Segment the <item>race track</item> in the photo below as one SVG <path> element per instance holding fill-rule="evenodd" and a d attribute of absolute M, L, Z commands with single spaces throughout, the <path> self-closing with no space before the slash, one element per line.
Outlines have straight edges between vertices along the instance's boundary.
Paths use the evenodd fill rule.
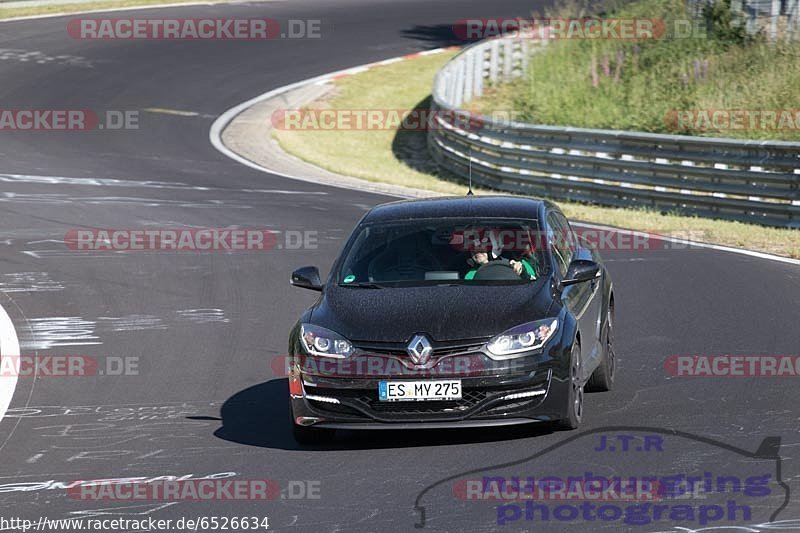
<path fill-rule="evenodd" d="M 0 303 L 14 323 L 22 355 L 81 354 L 103 360 L 138 358 L 138 375 L 74 377 L 20 377 L 0 429 L 0 507 L 5 515 L 31 519 L 97 516 L 166 518 L 268 516 L 271 529 L 305 531 L 409 531 L 419 524 L 432 531 L 531 530 L 533 522 L 498 523 L 492 506 L 458 500 L 447 478 L 520 460 L 524 471 L 565 468 L 624 473 L 625 468 L 666 466 L 712 472 L 764 467 L 775 475 L 772 493 L 752 521 L 800 519 L 800 412 L 796 378 L 669 378 L 663 366 L 669 355 L 799 355 L 800 266 L 702 248 L 603 252 L 616 285 L 618 378 L 614 392 L 588 395 L 583 430 L 671 436 L 672 448 L 597 456 L 595 436 L 582 447 L 579 439 L 538 459 L 532 456 L 576 434 L 514 429 L 417 432 L 342 433 L 331 447 L 301 450 L 293 441 L 288 423 L 286 379 L 276 373 L 275 359 L 286 353 L 288 330 L 316 293 L 290 288 L 289 275 L 298 265 L 319 265 L 324 276 L 354 224 L 371 206 L 394 198 L 323 186 L 258 172 L 226 158 L 208 143 L 212 121 L 226 110 L 265 91 L 327 72 L 455 43 L 449 25 L 465 17 L 529 15 L 532 5 L 523 1 L 300 0 L 131 11 L 125 17 L 259 17 L 322 20 L 322 38 L 266 41 L 95 41 L 71 39 L 65 28 L 69 17 L 0 23 L 0 92 L 3 109 L 139 110 L 139 129 L 83 132 L 0 132 Z M 64 245 L 64 235 L 74 228 L 234 227 L 317 232 L 317 248 L 234 253 L 76 252 Z M 275 479 L 286 496 L 272 501 L 134 502 L 82 500 L 49 482 L 131 477 L 205 475 L 233 472 L 240 479 Z M 646 525 L 566 520 L 536 529 L 665 531 L 673 527 L 669 521 Z M 755 452 L 771 436 L 781 439 L 768 455 L 745 456 L 729 447 Z M 319 498 L 294 498 L 298 480 L 319 488 Z M 673 430 L 710 440 L 679 439 Z M 10 378 L 1 377 L 0 387 L 12 387 Z"/>

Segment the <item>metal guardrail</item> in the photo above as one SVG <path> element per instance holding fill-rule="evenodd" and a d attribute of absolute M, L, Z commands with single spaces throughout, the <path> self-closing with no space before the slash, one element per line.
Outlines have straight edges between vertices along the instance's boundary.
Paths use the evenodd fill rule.
<path fill-rule="evenodd" d="M 768 39 L 775 41 L 780 39 L 793 40 L 800 38 L 800 0 L 731 0 L 730 7 L 734 21 L 742 21 L 748 34 L 752 35 L 763 33 Z M 703 9 L 707 6 L 712 6 L 720 0 L 687 0 L 687 11 L 697 18 L 702 17 Z"/>
<path fill-rule="evenodd" d="M 482 94 L 487 86 L 526 75 L 531 54 L 542 42 L 518 37 L 504 37 L 480 42 L 465 49 L 442 68 L 435 78 L 432 97 L 433 126 L 428 131 L 428 149 L 441 167 L 465 179 L 471 176 L 474 183 L 491 188 L 564 200 L 583 201 L 612 206 L 639 207 L 776 226 L 800 228 L 800 143 L 772 141 L 745 141 L 730 139 L 537 125 L 477 116 L 461 108 L 464 103 Z"/>

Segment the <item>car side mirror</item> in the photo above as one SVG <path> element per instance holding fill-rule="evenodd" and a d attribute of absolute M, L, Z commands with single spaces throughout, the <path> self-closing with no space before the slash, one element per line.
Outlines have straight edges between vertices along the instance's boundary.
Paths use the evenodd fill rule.
<path fill-rule="evenodd" d="M 315 266 L 306 266 L 297 269 L 292 274 L 290 280 L 291 285 L 297 287 L 318 291 L 322 291 L 323 287 L 320 278 L 319 269 Z"/>
<path fill-rule="evenodd" d="M 601 276 L 600 267 L 595 261 L 580 259 L 576 259 L 570 263 L 566 274 L 561 282 L 561 286 L 564 287 L 592 280 Z"/>

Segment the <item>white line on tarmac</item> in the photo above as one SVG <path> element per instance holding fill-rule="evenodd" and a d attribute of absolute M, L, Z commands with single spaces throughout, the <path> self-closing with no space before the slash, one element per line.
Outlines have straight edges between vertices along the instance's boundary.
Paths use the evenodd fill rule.
<path fill-rule="evenodd" d="M 689 247 L 697 247 L 735 253 L 773 261 L 782 262 L 794 265 L 800 265 L 800 260 L 775 255 L 762 252 L 719 245 L 677 238 L 642 232 L 630 231 L 631 235 L 642 236 L 653 239 L 666 241 L 679 244 L 686 245 Z M 594 229 L 620 231 L 629 231 L 606 226 L 580 222 L 575 222 L 571 224 Z"/>
<path fill-rule="evenodd" d="M 20 357 L 19 341 L 13 323 L 4 308 L 0 305 L 0 358 L 7 357 Z M 0 420 L 1 422 L 13 398 L 18 379 L 17 372 L 13 372 L 8 376 L 0 376 Z"/>

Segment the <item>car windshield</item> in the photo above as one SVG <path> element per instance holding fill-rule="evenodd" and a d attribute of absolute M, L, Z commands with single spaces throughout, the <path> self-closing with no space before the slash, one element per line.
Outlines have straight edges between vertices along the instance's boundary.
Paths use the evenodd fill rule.
<path fill-rule="evenodd" d="M 547 268 L 540 247 L 536 245 L 537 225 L 535 220 L 482 219 L 436 219 L 432 220 L 405 220 L 386 223 L 364 224 L 359 227 L 336 274 L 336 282 L 343 286 L 377 288 L 385 286 L 408 286 L 462 284 L 519 284 L 530 283 L 543 276 Z"/>

